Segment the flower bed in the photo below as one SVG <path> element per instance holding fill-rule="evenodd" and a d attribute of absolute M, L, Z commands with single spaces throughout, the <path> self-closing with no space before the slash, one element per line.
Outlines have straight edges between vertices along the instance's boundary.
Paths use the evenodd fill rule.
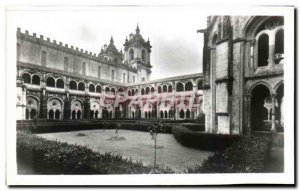
<path fill-rule="evenodd" d="M 255 173 L 264 172 L 264 168 L 270 151 L 272 142 L 270 137 L 257 137 L 254 136 L 250 137 L 243 137 L 225 150 L 220 152 L 216 152 L 213 156 L 209 157 L 206 161 L 203 162 L 202 166 L 198 166 L 192 169 L 190 168 L 185 171 L 188 173 Z"/>
<path fill-rule="evenodd" d="M 155 172 L 151 167 L 145 166 L 140 162 L 134 162 L 129 159 L 124 159 L 122 156 L 109 153 L 102 154 L 95 152 L 88 147 L 77 145 L 72 145 L 56 141 L 47 140 L 27 133 L 22 131 L 17 131 L 17 158 L 18 164 L 27 164 L 32 167 L 35 174 L 138 174 L 161 173 L 173 173 L 173 171 L 169 169 L 156 168 Z"/>

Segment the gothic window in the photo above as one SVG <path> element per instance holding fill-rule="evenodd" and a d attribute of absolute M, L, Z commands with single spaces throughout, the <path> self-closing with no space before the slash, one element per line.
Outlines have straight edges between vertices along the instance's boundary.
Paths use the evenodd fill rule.
<path fill-rule="evenodd" d="M 26 83 L 31 83 L 31 77 L 28 73 L 24 73 L 22 76 L 22 78 L 25 84 Z"/>
<path fill-rule="evenodd" d="M 182 83 L 178 83 L 176 87 L 176 91 L 179 92 L 183 91 L 184 89 L 183 84 Z"/>
<path fill-rule="evenodd" d="M 101 90 L 101 86 L 99 85 L 96 86 L 96 91 L 97 93 L 101 93 L 102 91 Z"/>
<path fill-rule="evenodd" d="M 168 92 L 172 92 L 172 85 L 169 85 L 168 88 Z"/>
<path fill-rule="evenodd" d="M 83 82 L 80 82 L 78 85 L 78 90 L 81 91 L 85 91 L 85 86 Z"/>
<path fill-rule="evenodd" d="M 131 96 L 131 90 L 128 90 L 128 96 Z"/>
<path fill-rule="evenodd" d="M 55 87 L 55 81 L 53 77 L 48 77 L 46 83 L 47 86 L 51 87 Z"/>
<path fill-rule="evenodd" d="M 269 36 L 267 34 L 263 34 L 259 37 L 258 42 L 258 64 L 259 68 L 261 66 L 266 66 L 268 65 L 269 53 Z"/>
<path fill-rule="evenodd" d="M 111 81 L 114 81 L 114 70 L 112 70 L 111 73 Z"/>
<path fill-rule="evenodd" d="M 64 88 L 64 81 L 61 79 L 57 79 L 56 83 L 56 87 L 59 88 Z"/>
<path fill-rule="evenodd" d="M 86 75 L 86 62 L 83 62 L 82 65 L 82 75 Z"/>
<path fill-rule="evenodd" d="M 41 64 L 42 66 L 46 66 L 46 52 L 44 51 L 42 51 L 41 60 Z"/>
<path fill-rule="evenodd" d="M 115 93 L 115 89 L 113 88 L 111 88 L 111 93 L 115 94 L 113 93 Z"/>
<path fill-rule="evenodd" d="M 124 89 L 120 88 L 119 87 L 118 92 L 123 92 L 123 90 Z"/>
<path fill-rule="evenodd" d="M 186 118 L 189 119 L 190 117 L 190 112 L 189 108 L 186 112 Z"/>
<path fill-rule="evenodd" d="M 280 30 L 276 32 L 275 39 L 275 64 L 281 63 L 280 62 L 284 57 L 284 31 L 285 30 L 281 29 Z"/>
<path fill-rule="evenodd" d="M 149 94 L 150 90 L 150 88 L 148 87 L 146 87 L 146 95 Z"/>
<path fill-rule="evenodd" d="M 155 91 L 154 87 L 151 87 L 151 92 L 154 92 Z"/>
<path fill-rule="evenodd" d="M 163 92 L 167 92 L 167 85 L 163 85 Z"/>
<path fill-rule="evenodd" d="M 64 57 L 64 70 L 67 71 L 68 71 L 68 57 Z"/>
<path fill-rule="evenodd" d="M 108 87 L 106 87 L 105 90 L 106 93 L 110 92 L 110 88 Z"/>
<path fill-rule="evenodd" d="M 162 93 L 162 89 L 161 86 L 158 86 L 158 93 Z"/>
<path fill-rule="evenodd" d="M 89 92 L 95 92 L 95 86 L 92 84 L 90 84 L 89 87 Z"/>
<path fill-rule="evenodd" d="M 192 91 L 193 89 L 193 84 L 191 82 L 187 82 L 185 85 L 185 91 Z"/>
<path fill-rule="evenodd" d="M 101 79 L 101 66 L 98 66 L 98 79 Z"/>
<path fill-rule="evenodd" d="M 70 84 L 69 85 L 71 90 L 77 90 L 77 83 L 74 81 L 70 81 Z"/>
<path fill-rule="evenodd" d="M 134 52 L 131 48 L 129 53 L 130 55 L 130 60 L 134 60 Z"/>
<path fill-rule="evenodd" d="M 144 88 L 142 88 L 141 91 L 141 95 L 144 95 L 145 93 Z"/>
<path fill-rule="evenodd" d="M 40 85 L 40 77 L 37 75 L 33 75 L 32 78 L 32 84 L 39 85 Z"/>
<path fill-rule="evenodd" d="M 144 61 L 145 63 L 146 59 L 146 51 L 144 50 L 142 50 L 142 61 Z"/>
<path fill-rule="evenodd" d="M 203 88 L 203 81 L 201 80 L 199 80 L 198 85 L 198 90 L 202 90 Z"/>

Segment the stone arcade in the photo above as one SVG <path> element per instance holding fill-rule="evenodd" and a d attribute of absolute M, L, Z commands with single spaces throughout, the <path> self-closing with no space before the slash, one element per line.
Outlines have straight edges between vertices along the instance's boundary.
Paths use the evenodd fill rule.
<path fill-rule="evenodd" d="M 129 39 L 126 38 L 124 45 L 124 52 L 115 47 L 113 38 L 111 37 L 109 44 L 102 47 L 98 55 L 74 47 L 67 44 L 58 43 L 54 40 L 46 39 L 43 36 L 37 37 L 34 32 L 31 36 L 27 30 L 23 34 L 19 28 L 17 32 L 17 113 L 18 120 L 45 119 L 70 120 L 101 118 L 107 119 L 110 118 L 143 118 L 147 119 L 158 118 L 178 120 L 185 119 L 196 119 L 202 112 L 201 106 L 202 102 L 202 74 L 199 73 L 150 81 L 151 67 L 150 61 L 151 47 L 149 39 L 146 42 L 141 35 L 139 27 L 137 27 L 135 33 L 129 35 Z M 132 99 L 140 101 L 130 105 Z M 128 98 L 125 101 L 124 96 Z"/>

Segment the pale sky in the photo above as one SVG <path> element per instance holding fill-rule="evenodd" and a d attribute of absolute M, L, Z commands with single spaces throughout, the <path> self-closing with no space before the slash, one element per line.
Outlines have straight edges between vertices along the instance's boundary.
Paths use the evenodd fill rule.
<path fill-rule="evenodd" d="M 83 8 L 49 7 L 45 8 L 37 7 L 15 11 L 8 11 L 8 20 L 7 24 L 9 28 L 15 28 L 20 27 L 22 31 L 28 30 L 31 35 L 34 32 L 47 38 L 54 39 L 58 42 L 62 42 L 88 51 L 98 54 L 102 46 L 109 43 L 112 34 L 116 47 L 120 50 L 123 46 L 125 39 L 131 32 L 134 33 L 138 22 L 141 34 L 146 41 L 149 37 L 152 46 L 151 61 L 152 69 L 151 80 L 179 75 L 189 74 L 202 72 L 202 60 L 203 34 L 197 33 L 197 29 L 202 29 L 206 27 L 206 15 L 202 12 L 196 9 L 181 7 L 93 7 Z"/>

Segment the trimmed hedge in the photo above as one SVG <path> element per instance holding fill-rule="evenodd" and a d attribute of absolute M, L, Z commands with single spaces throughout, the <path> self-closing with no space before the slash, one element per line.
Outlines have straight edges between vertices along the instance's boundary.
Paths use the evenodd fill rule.
<path fill-rule="evenodd" d="M 250 137 L 243 137 L 239 140 L 231 145 L 230 147 L 225 150 L 220 152 L 216 152 L 213 156 L 209 157 L 206 161 L 203 162 L 202 166 L 198 166 L 194 168 L 190 168 L 186 170 L 186 173 L 255 173 L 264 172 L 264 168 L 268 158 L 272 144 L 272 141 L 270 137 L 257 137 L 254 136 Z"/>
<path fill-rule="evenodd" d="M 145 166 L 140 162 L 134 162 L 130 159 L 124 159 L 122 156 L 109 153 L 101 154 L 92 150 L 85 146 L 67 144 L 56 141 L 48 140 L 18 130 L 17 135 L 17 158 L 18 164 L 25 164 L 30 167 L 34 174 L 138 174 L 161 173 L 174 173 L 170 168 L 156 168 L 154 171 L 150 166 Z"/>
<path fill-rule="evenodd" d="M 226 149 L 227 147 L 240 138 L 240 136 L 236 135 L 213 134 L 211 134 L 197 131 L 193 131 L 181 125 L 176 125 L 178 126 L 173 126 L 172 131 L 172 133 L 178 142 L 184 146 L 191 147 L 203 150 L 208 150 L 213 151 Z"/>
<path fill-rule="evenodd" d="M 103 129 L 115 129 L 117 123 L 121 124 L 120 129 L 140 131 L 149 132 L 148 127 L 153 125 L 152 124 L 154 123 L 148 122 L 141 122 L 131 123 L 111 121 L 67 121 L 51 122 L 47 122 L 43 121 L 45 122 L 40 122 L 36 125 L 33 124 L 35 123 L 20 123 L 17 125 L 17 129 L 20 130 L 30 131 L 32 133 L 39 133 L 60 132 L 73 131 L 82 130 Z M 172 128 L 171 124 L 165 124 L 164 127 L 164 131 L 161 133 L 171 133 L 172 129 Z"/>

